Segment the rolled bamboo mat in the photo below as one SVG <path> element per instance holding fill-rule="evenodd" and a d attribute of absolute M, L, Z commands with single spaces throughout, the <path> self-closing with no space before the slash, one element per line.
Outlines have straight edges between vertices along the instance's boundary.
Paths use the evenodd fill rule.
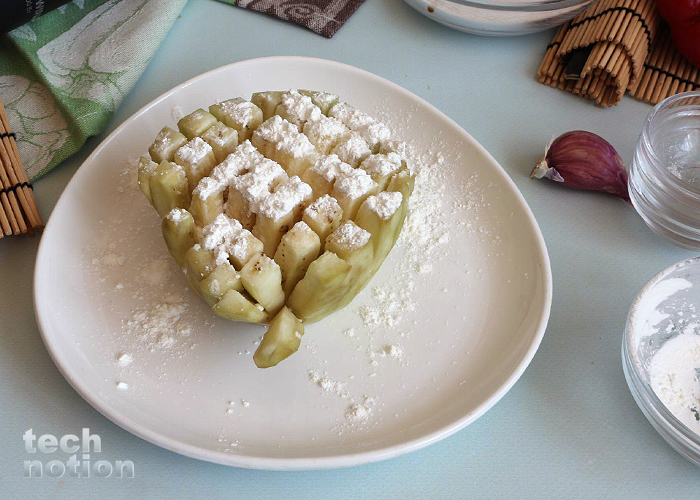
<path fill-rule="evenodd" d="M 700 90 L 700 69 L 692 64 L 673 48 L 669 29 L 664 24 L 654 42 L 650 53 L 643 65 L 643 71 L 640 78 L 629 87 L 629 94 L 641 100 L 655 104 L 669 96 L 688 91 Z"/>
<path fill-rule="evenodd" d="M 561 27 L 548 47 L 537 74 L 540 82 L 546 85 L 562 89 L 592 100 L 601 106 L 610 107 L 618 104 L 626 92 L 642 100 L 654 104 L 673 94 L 700 88 L 700 76 L 698 69 L 677 52 L 671 43 L 669 31 L 658 14 L 653 0 L 602 0 L 595 5 Z"/>
<path fill-rule="evenodd" d="M 0 238 L 9 235 L 27 234 L 34 235 L 35 230 L 40 230 L 44 225 L 38 210 L 32 187 L 20 158 L 15 136 L 11 131 L 3 102 L 0 98 Z"/>

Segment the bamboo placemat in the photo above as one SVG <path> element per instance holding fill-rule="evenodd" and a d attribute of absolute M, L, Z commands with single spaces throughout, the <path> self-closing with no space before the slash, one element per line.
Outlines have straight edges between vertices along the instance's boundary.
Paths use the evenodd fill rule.
<path fill-rule="evenodd" d="M 673 48 L 670 32 L 666 25 L 662 25 L 660 32 L 652 45 L 652 49 L 644 64 L 643 72 L 640 78 L 629 87 L 629 94 L 641 100 L 655 104 L 671 95 L 687 91 L 700 90 L 700 69 L 692 64 Z"/>
<path fill-rule="evenodd" d="M 44 225 L 38 210 L 32 187 L 20 158 L 16 142 L 15 135 L 11 130 L 2 100 L 0 98 L 0 238 L 6 235 L 29 234 L 34 236 L 34 231 L 42 229 Z"/>
<path fill-rule="evenodd" d="M 593 100 L 599 105 L 609 107 L 619 104 L 625 92 L 654 105 L 672 94 L 700 88 L 700 76 L 698 69 L 677 52 L 671 43 L 669 31 L 658 14 L 653 0 L 603 0 L 561 27 L 548 47 L 537 74 L 540 82 Z"/>

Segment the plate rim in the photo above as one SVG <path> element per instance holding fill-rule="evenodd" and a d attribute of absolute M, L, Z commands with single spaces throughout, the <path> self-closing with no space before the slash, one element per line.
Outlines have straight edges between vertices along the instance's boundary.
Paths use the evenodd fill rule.
<path fill-rule="evenodd" d="M 552 276 L 550 259 L 542 233 L 532 211 L 517 186 L 504 169 L 482 145 L 457 123 L 437 108 L 419 96 L 391 81 L 368 71 L 348 64 L 320 58 L 300 56 L 269 56 L 236 61 L 205 72 L 191 78 L 156 97 L 126 119 L 99 144 L 75 172 L 59 197 L 52 211 L 51 216 L 65 201 L 65 194 L 87 165 L 119 134 L 137 118 L 165 99 L 195 82 L 235 67 L 263 61 L 295 61 L 333 66 L 382 83 L 394 91 L 418 100 L 430 110 L 458 129 L 468 143 L 486 157 L 495 167 L 496 172 L 514 192 L 516 201 L 523 210 L 533 227 L 536 245 L 541 255 L 544 278 L 544 299 L 537 329 L 529 347 L 518 361 L 515 368 L 498 389 L 473 411 L 431 432 L 397 444 L 357 453 L 348 453 L 310 458 L 279 458 L 236 455 L 191 445 L 145 427 L 132 419 L 112 409 L 78 377 L 71 373 L 68 363 L 61 357 L 58 347 L 49 339 L 47 321 L 48 313 L 42 310 L 39 282 L 45 260 L 44 255 L 50 250 L 44 236 L 40 241 L 35 262 L 33 281 L 33 302 L 36 321 L 43 341 L 52 360 L 62 375 L 81 397 L 107 419 L 132 434 L 162 448 L 196 459 L 236 467 L 263 470 L 306 470 L 329 469 L 361 465 L 390 459 L 424 448 L 456 433 L 479 418 L 497 403 L 517 382 L 531 362 L 541 343 L 550 317 L 552 298 Z M 52 219 L 50 215 L 43 234 L 53 231 Z"/>

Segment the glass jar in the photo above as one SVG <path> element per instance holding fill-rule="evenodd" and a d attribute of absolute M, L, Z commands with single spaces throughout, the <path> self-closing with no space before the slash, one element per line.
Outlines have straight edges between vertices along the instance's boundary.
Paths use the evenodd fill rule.
<path fill-rule="evenodd" d="M 700 303 L 700 256 L 672 265 L 651 279 L 638 295 L 630 309 L 622 340 L 622 357 L 624 374 L 632 395 L 643 413 L 657 431 L 673 448 L 690 461 L 700 466 L 700 435 L 684 424 L 682 414 L 671 412 L 653 388 L 652 360 L 660 352 L 664 345 L 680 336 L 695 337 L 696 326 L 692 317 Z M 693 364 L 678 366 L 680 373 L 684 370 L 693 371 L 697 365 Z M 672 284 L 679 281 L 685 285 L 679 286 Z"/>
<path fill-rule="evenodd" d="M 700 249 L 700 90 L 674 95 L 657 104 L 645 121 L 630 168 L 629 177 L 629 194 L 634 207 L 651 229 L 680 246 L 690 249 Z"/>

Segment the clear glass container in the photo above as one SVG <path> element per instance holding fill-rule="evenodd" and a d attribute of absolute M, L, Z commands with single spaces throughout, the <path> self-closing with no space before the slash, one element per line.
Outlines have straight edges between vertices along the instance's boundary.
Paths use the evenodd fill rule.
<path fill-rule="evenodd" d="M 678 452 L 696 465 L 700 465 L 700 435 L 684 424 L 662 401 L 653 389 L 652 360 L 664 345 L 680 336 L 698 335 L 697 318 L 693 318 L 700 306 L 700 256 L 677 263 L 666 269 L 651 279 L 638 295 L 629 312 L 622 343 L 622 358 L 624 374 L 632 395 L 643 413 L 658 433 Z M 698 369 L 694 364 L 680 367 L 682 371 Z"/>
<path fill-rule="evenodd" d="M 700 90 L 674 95 L 659 103 L 649 114 L 644 124 L 630 168 L 629 177 L 629 194 L 634 207 L 650 228 L 680 246 L 690 249 L 700 249 Z"/>

